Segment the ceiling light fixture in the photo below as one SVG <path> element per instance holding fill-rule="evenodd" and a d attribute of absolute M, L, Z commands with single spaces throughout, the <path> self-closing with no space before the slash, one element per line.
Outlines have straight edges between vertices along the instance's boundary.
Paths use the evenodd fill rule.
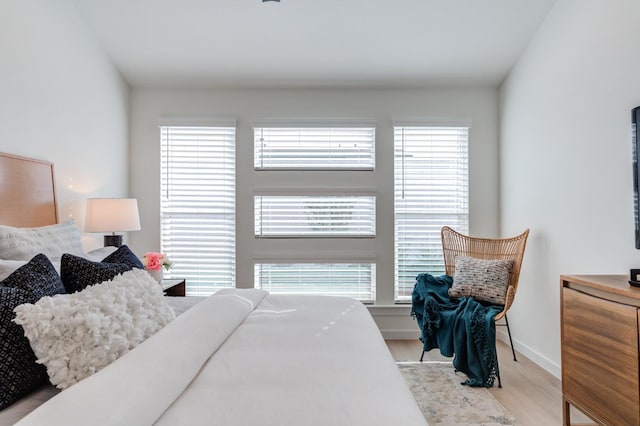
<path fill-rule="evenodd" d="M 263 4 L 265 2 L 280 2 L 280 0 L 262 0 Z"/>

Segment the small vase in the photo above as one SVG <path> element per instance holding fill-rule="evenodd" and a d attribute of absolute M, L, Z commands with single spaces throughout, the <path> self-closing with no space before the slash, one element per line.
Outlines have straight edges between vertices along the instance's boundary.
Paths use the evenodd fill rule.
<path fill-rule="evenodd" d="M 161 268 L 153 270 L 151 270 L 147 269 L 147 272 L 160 284 L 163 278 L 163 269 Z"/>

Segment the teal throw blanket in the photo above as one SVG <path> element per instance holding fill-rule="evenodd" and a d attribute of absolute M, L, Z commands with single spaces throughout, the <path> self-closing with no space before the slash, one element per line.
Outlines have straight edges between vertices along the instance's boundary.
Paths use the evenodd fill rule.
<path fill-rule="evenodd" d="M 496 333 L 494 317 L 502 310 L 502 306 L 488 305 L 476 301 L 473 297 L 465 298 L 449 298 L 448 291 L 454 281 L 450 276 L 444 275 L 437 277 L 425 273 L 417 276 L 412 296 L 412 309 L 411 314 L 416 320 L 420 329 L 420 338 L 425 352 L 438 347 L 442 355 L 450 357 L 454 355 L 453 364 L 455 369 L 466 374 L 468 378 L 463 384 L 479 387 L 492 387 L 499 371 L 495 346 Z"/>

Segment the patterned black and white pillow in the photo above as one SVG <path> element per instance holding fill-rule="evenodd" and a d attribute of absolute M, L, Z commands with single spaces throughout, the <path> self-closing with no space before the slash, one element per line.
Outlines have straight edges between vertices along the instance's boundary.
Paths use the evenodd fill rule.
<path fill-rule="evenodd" d="M 15 315 L 13 310 L 16 306 L 26 303 L 36 303 L 34 297 L 30 292 L 20 289 L 0 286 L 0 410 L 11 404 L 26 394 L 48 381 L 48 377 L 45 366 L 36 363 L 36 357 L 30 346 L 29 341 L 25 336 L 23 328 L 13 322 Z"/>
<path fill-rule="evenodd" d="M 460 256 L 455 257 L 455 272 L 452 286 L 449 290 L 449 297 L 473 297 L 477 300 L 499 305 L 504 305 L 506 293 L 509 284 L 510 272 L 513 262 L 510 260 L 489 260 Z"/>
<path fill-rule="evenodd" d="M 50 296 L 66 293 L 65 288 L 59 275 L 50 261 L 44 254 L 38 254 L 27 263 L 14 271 L 6 278 L 0 282 L 1 286 L 15 288 L 31 292 L 36 301 L 44 296 Z"/>
<path fill-rule="evenodd" d="M 113 263 L 129 265 L 129 266 L 141 269 L 145 269 L 143 265 L 139 258 L 131 251 L 127 245 L 121 245 L 117 250 L 106 257 L 101 261 L 104 263 Z"/>
<path fill-rule="evenodd" d="M 61 278 L 67 293 L 73 293 L 82 290 L 88 286 L 94 285 L 109 280 L 122 273 L 131 270 L 132 266 L 124 264 L 96 262 L 69 254 L 63 254 L 61 261 Z"/>

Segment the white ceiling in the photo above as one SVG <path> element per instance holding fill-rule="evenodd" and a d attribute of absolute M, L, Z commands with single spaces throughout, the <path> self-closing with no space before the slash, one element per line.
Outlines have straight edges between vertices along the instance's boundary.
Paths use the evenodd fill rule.
<path fill-rule="evenodd" d="M 504 78 L 556 0 L 283 0 L 279 3 L 256 0 L 72 0 L 125 79 L 134 87 L 212 88 L 217 87 L 376 87 L 497 86 Z"/>

